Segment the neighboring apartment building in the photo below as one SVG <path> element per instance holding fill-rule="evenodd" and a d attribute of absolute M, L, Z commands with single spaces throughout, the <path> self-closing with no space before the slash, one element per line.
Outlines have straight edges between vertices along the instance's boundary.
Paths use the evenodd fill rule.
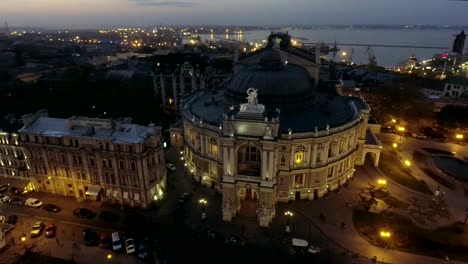
<path fill-rule="evenodd" d="M 20 144 L 19 139 L 19 135 L 15 133 L 11 133 L 0 131 L 0 185 L 8 185 L 12 188 L 24 189 L 28 191 L 34 190 L 34 185 L 30 178 L 28 161 L 22 146 Z"/>
<path fill-rule="evenodd" d="M 444 92 L 443 93 L 443 97 L 468 97 L 468 79 L 466 78 L 456 78 L 452 79 L 446 80 Z"/>
<path fill-rule="evenodd" d="M 29 157 L 31 169 L 29 174 L 35 179 L 38 190 L 77 198 L 95 200 L 122 205 L 136 206 L 145 208 L 149 206 L 153 200 L 161 200 L 166 184 L 166 173 L 163 149 L 161 142 L 161 128 L 153 125 L 145 126 L 131 124 L 131 118 L 119 119 L 102 119 L 73 116 L 67 119 L 49 118 L 46 109 L 23 117 L 24 127 L 19 131 L 23 145 Z"/>

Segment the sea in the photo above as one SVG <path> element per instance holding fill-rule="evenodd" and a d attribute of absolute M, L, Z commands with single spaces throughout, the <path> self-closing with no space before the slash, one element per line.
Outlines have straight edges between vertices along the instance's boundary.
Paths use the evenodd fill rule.
<path fill-rule="evenodd" d="M 415 28 L 387 29 L 343 28 L 325 28 L 321 29 L 282 29 L 274 31 L 288 32 L 293 38 L 300 38 L 303 43 L 336 43 L 340 50 L 335 57 L 335 61 L 350 60 L 357 64 L 367 64 L 368 60 L 368 54 L 367 50 L 369 45 L 376 58 L 378 66 L 389 68 L 404 64 L 410 56 L 414 56 L 419 60 L 427 60 L 438 54 L 451 52 L 452 45 L 456 34 L 460 33 L 461 29 L 447 29 L 443 28 L 435 29 L 413 29 Z M 200 34 L 201 41 L 227 39 L 244 42 L 256 43 L 260 44 L 266 40 L 271 32 L 270 30 L 254 30 L 252 31 L 245 31 L 241 34 L 220 35 Z M 388 45 L 438 47 L 442 47 L 437 49 L 421 48 L 373 47 L 372 45 Z M 345 44 L 361 44 L 364 46 L 340 46 L 340 43 Z M 329 59 L 334 55 L 329 54 Z"/>

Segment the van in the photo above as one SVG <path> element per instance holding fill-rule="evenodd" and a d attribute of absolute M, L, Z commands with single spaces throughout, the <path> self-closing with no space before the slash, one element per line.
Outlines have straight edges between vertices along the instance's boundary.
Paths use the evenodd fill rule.
<path fill-rule="evenodd" d="M 119 232 L 113 232 L 111 236 L 112 240 L 112 248 L 114 251 L 118 251 L 122 249 L 122 241 L 121 236 Z"/>

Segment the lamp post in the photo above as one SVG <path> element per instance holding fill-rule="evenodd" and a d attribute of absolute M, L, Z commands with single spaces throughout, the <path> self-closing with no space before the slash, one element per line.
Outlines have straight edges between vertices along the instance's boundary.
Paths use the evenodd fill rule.
<path fill-rule="evenodd" d="M 290 227 L 290 219 L 293 215 L 293 212 L 292 212 L 288 210 L 289 211 L 287 211 L 283 214 L 286 216 L 287 220 L 286 225 L 286 230 L 285 228 L 286 233 L 290 233 L 291 232 Z"/>
<path fill-rule="evenodd" d="M 26 240 L 26 234 L 23 233 L 21 236 L 21 242 L 25 242 Z"/>
<path fill-rule="evenodd" d="M 201 216 L 202 220 L 206 220 L 206 216 L 205 207 L 207 203 L 207 200 L 203 198 L 199 200 L 199 203 L 202 207 L 202 212 Z"/>
<path fill-rule="evenodd" d="M 384 179 L 378 179 L 377 183 L 378 181 L 378 185 L 379 184 L 383 186 L 387 185 L 386 184 L 386 180 Z"/>
<path fill-rule="evenodd" d="M 108 254 L 107 256 L 107 260 L 108 264 L 112 263 L 111 262 L 112 256 L 112 254 Z"/>

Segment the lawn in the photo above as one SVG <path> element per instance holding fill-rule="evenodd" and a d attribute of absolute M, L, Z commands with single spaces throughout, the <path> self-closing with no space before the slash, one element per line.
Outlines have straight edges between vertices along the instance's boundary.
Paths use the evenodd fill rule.
<path fill-rule="evenodd" d="M 388 177 L 392 180 L 398 183 L 416 191 L 427 194 L 432 194 L 432 191 L 427 187 L 425 183 L 420 181 L 410 174 L 408 170 L 404 167 L 401 161 L 397 158 L 396 154 L 392 151 L 385 151 L 385 150 L 381 152 L 381 157 L 379 167 L 382 172 Z"/>
<path fill-rule="evenodd" d="M 385 216 L 358 209 L 353 210 L 353 222 L 356 229 L 364 238 L 372 244 L 381 247 L 387 247 L 391 249 L 442 258 L 448 255 L 452 259 L 468 261 L 468 226 L 461 223 L 456 223 L 449 226 L 433 230 L 424 229 L 415 225 L 406 217 L 396 214 L 386 214 Z M 391 232 L 391 238 L 383 238 L 379 236 L 381 231 Z"/>

